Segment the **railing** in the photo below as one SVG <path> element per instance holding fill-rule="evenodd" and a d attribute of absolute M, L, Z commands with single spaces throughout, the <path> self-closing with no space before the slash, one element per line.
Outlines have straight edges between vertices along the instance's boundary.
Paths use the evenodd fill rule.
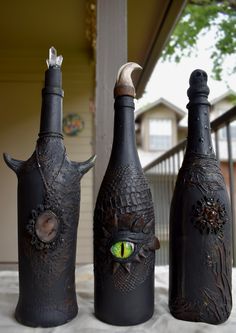
<path fill-rule="evenodd" d="M 186 140 L 184 140 L 148 165 L 144 169 L 145 174 L 149 182 L 152 192 L 155 210 L 156 224 L 156 232 L 161 244 L 161 248 L 156 255 L 156 265 L 164 265 L 168 264 L 169 258 L 169 217 L 170 205 L 177 175 L 182 163 L 186 144 Z M 213 142 L 217 158 L 221 161 L 221 168 L 225 179 L 231 202 L 233 226 L 232 234 L 233 242 L 233 258 L 234 266 L 236 266 L 236 216 L 235 205 L 236 195 L 234 189 L 236 189 L 236 135 L 232 136 L 232 126 L 234 125 L 233 129 L 236 129 L 235 124 L 231 124 L 236 118 L 236 106 L 210 123 L 213 135 Z M 235 141 L 233 146 L 233 141 Z"/>

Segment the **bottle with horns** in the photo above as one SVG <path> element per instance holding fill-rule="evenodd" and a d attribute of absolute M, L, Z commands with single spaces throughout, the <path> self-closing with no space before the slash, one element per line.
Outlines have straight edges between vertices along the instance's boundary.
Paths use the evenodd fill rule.
<path fill-rule="evenodd" d="M 76 315 L 78 310 L 75 289 L 75 265 L 77 230 L 79 215 L 80 191 L 80 178 L 94 165 L 94 158 L 82 163 L 71 162 L 68 157 L 63 143 L 62 126 L 62 100 L 63 96 L 61 66 L 63 56 L 57 56 L 56 51 L 53 47 L 49 50 L 48 68 L 45 73 L 45 86 L 42 91 L 42 100 L 41 119 L 39 136 L 35 150 L 30 158 L 26 161 L 16 160 L 4 153 L 5 162 L 16 174 L 18 178 L 18 246 L 19 268 L 19 298 L 15 313 L 16 320 L 25 325 L 35 327 L 48 327 L 60 325 L 69 321 Z"/>
<path fill-rule="evenodd" d="M 160 246 L 154 232 L 155 223 L 153 205 L 150 190 L 142 170 L 137 152 L 135 140 L 134 113 L 134 100 L 135 92 L 130 73 L 141 67 L 134 63 L 128 63 L 120 68 L 114 90 L 115 103 L 114 134 L 112 150 L 108 166 L 98 194 L 94 215 L 94 262 L 95 284 L 95 314 L 98 319 L 113 325 L 133 325 L 141 323 L 149 319 L 153 315 L 154 301 L 154 273 L 155 251 Z"/>
<path fill-rule="evenodd" d="M 209 89 L 207 85 L 207 74 L 201 70 L 195 70 L 190 77 L 190 86 L 188 90 L 189 102 L 187 106 L 188 110 L 188 134 L 186 151 L 182 166 L 179 172 L 172 200 L 170 215 L 170 245 L 169 308 L 173 316 L 181 320 L 194 321 L 199 321 L 212 324 L 219 324 L 225 321 L 229 316 L 232 308 L 231 285 L 231 267 L 232 263 L 231 252 L 231 210 L 227 191 L 218 161 L 213 151 L 209 118 L 209 104 L 208 99 Z"/>

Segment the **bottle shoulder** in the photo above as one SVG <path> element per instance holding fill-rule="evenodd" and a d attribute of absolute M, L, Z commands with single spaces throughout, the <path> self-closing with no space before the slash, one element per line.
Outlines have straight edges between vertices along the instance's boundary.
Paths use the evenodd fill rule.
<path fill-rule="evenodd" d="M 72 171 L 74 167 L 73 164 L 68 157 L 66 151 L 65 147 L 62 140 L 49 137 L 40 138 L 37 143 L 35 149 L 30 157 L 26 161 L 22 162 L 21 166 L 19 170 L 18 174 L 21 175 L 33 172 L 36 169 L 42 169 L 44 173 L 49 176 L 55 172 L 59 168 L 61 172 L 65 172 L 67 168 Z"/>
<path fill-rule="evenodd" d="M 218 191 L 219 190 L 225 190 L 225 183 L 223 175 L 221 171 L 219 161 L 213 156 L 190 153 L 192 154 L 186 154 L 184 158 L 183 163 L 179 171 L 177 179 L 176 187 L 180 186 L 189 187 L 196 187 L 203 190 L 205 193 Z"/>
<path fill-rule="evenodd" d="M 144 198 L 147 197 L 147 201 L 151 199 L 151 194 L 149 186 L 144 174 L 141 168 L 137 168 L 136 165 L 129 164 L 116 167 L 108 167 L 107 169 L 100 188 L 97 200 L 97 206 L 102 202 L 110 201 L 113 198 L 118 197 L 127 201 L 127 205 L 129 200 L 142 203 L 142 198 L 144 202 Z"/>
<path fill-rule="evenodd" d="M 128 181 L 128 183 L 131 179 L 137 183 L 146 183 L 146 179 L 144 175 L 143 171 L 140 165 L 135 163 L 120 164 L 110 163 L 109 163 L 103 179 L 103 184 L 107 183 L 112 184 L 118 184 L 119 182 L 119 186 L 125 186 L 126 182 Z"/>

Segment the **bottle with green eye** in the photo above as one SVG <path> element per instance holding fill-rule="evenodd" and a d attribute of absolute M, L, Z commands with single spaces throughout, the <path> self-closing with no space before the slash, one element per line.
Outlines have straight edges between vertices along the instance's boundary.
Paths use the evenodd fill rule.
<path fill-rule="evenodd" d="M 104 322 L 114 325 L 135 325 L 146 321 L 152 316 L 154 308 L 154 275 L 155 251 L 159 246 L 159 242 L 155 235 L 155 225 L 154 212 L 150 189 L 144 176 L 137 152 L 135 138 L 134 113 L 134 101 L 135 91 L 131 77 L 133 70 L 141 67 L 134 63 L 126 63 L 119 71 L 114 91 L 115 101 L 114 136 L 112 150 L 108 166 L 98 194 L 94 215 L 94 264 L 95 286 L 95 316 Z"/>

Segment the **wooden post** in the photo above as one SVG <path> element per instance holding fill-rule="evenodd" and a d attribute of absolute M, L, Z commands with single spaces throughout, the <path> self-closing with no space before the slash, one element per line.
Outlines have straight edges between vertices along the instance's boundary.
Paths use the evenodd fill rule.
<path fill-rule="evenodd" d="M 114 102 L 113 95 L 113 90 L 117 72 L 120 66 L 126 62 L 127 62 L 127 0 L 97 0 L 97 37 L 96 60 L 96 95 L 95 138 L 96 142 L 95 145 L 97 157 L 95 171 L 95 180 L 94 182 L 95 190 L 94 194 L 96 199 L 108 162 L 111 150 L 113 134 L 113 125 L 114 111 L 113 106 Z"/>

